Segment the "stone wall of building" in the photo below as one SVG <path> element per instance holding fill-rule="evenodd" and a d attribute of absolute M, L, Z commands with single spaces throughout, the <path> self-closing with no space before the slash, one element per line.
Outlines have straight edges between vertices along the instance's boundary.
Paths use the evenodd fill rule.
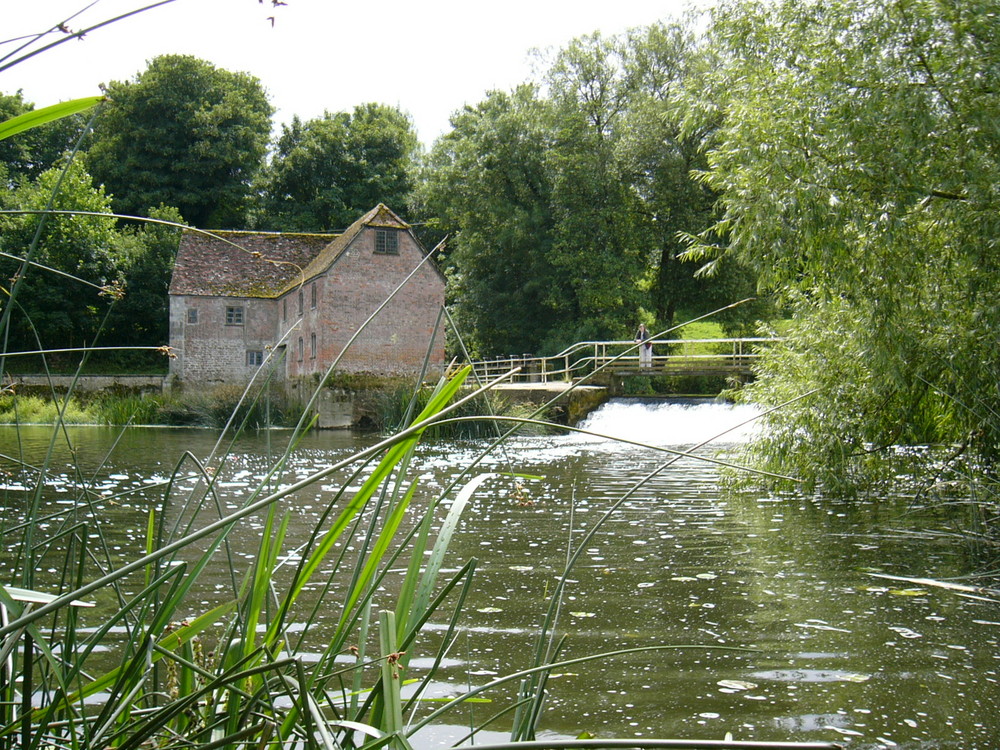
<path fill-rule="evenodd" d="M 170 302 L 170 337 L 177 356 L 171 362 L 171 376 L 184 382 L 210 384 L 244 384 L 250 379 L 270 350 L 275 341 L 274 300 L 262 299 L 174 295 Z"/>

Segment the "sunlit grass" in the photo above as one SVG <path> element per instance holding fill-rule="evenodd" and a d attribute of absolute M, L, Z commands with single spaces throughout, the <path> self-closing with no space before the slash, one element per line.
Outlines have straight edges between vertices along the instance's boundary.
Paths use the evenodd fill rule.
<path fill-rule="evenodd" d="M 58 423 L 69 424 L 98 424 L 97 411 L 82 405 L 75 399 L 70 399 L 68 404 L 33 395 L 20 396 L 5 395 L 0 398 L 0 424 L 8 425 L 17 424 L 45 424 L 54 425 Z"/>

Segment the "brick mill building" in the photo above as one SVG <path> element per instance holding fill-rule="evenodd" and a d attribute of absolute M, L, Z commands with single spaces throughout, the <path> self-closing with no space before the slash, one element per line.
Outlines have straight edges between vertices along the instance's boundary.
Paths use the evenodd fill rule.
<path fill-rule="evenodd" d="M 246 383 L 261 366 L 275 364 L 277 377 L 289 380 L 326 373 L 331 364 L 343 352 L 337 372 L 402 375 L 418 373 L 430 351 L 431 372 L 440 372 L 444 361 L 443 330 L 434 332 L 444 301 L 444 280 L 408 225 L 381 203 L 339 235 L 241 232 L 183 233 L 170 286 L 170 344 L 177 357 L 171 360 L 171 380 L 183 384 Z M 347 341 L 409 275 L 413 275 L 346 351 Z"/>

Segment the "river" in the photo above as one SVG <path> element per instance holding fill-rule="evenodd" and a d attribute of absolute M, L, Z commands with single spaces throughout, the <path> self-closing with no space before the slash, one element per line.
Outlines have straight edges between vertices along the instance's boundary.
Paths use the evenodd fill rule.
<path fill-rule="evenodd" d="M 694 647 L 634 654 L 579 665 L 551 679 L 540 736 L 671 737 L 710 739 L 836 741 L 853 748 L 991 748 L 1000 740 L 1000 604 L 949 590 L 881 576 L 950 580 L 967 574 L 977 562 L 955 529 L 954 508 L 917 509 L 905 490 L 865 502 L 720 490 L 718 465 L 685 457 L 659 472 L 669 455 L 634 443 L 680 450 L 745 421 L 753 412 L 745 407 L 613 401 L 590 416 L 584 428 L 633 441 L 626 443 L 585 434 L 513 438 L 475 470 L 536 475 L 519 489 L 507 478 L 488 480 L 477 491 L 449 554 L 452 569 L 474 556 L 479 562 L 460 632 L 433 687 L 442 696 L 530 665 L 537 631 L 568 555 L 615 502 L 621 505 L 593 534 L 571 574 L 556 630 L 567 637 L 560 659 L 650 644 Z M 237 439 L 224 465 L 210 458 L 219 435 L 208 430 L 74 427 L 57 440 L 43 502 L 47 519 L 34 530 L 42 538 L 72 512 L 103 526 L 112 555 L 124 561 L 140 553 L 148 508 L 185 450 L 216 467 L 221 506 L 235 509 L 284 446 L 288 432 L 257 433 Z M 441 491 L 456 474 L 482 454 L 482 441 L 431 441 L 420 446 L 414 473 L 426 498 Z M 340 431 L 306 435 L 278 486 L 307 476 L 377 439 Z M 292 497 L 288 550 L 300 545 L 338 479 L 333 476 Z M 50 427 L 0 428 L 0 453 L 40 464 L 53 431 Z M 28 480 L 6 459 L 0 519 L 6 529 L 22 518 Z M 236 567 L 245 566 L 262 528 L 260 519 L 247 519 L 234 533 Z M 193 615 L 232 579 L 222 557 L 191 603 Z M 755 428 L 747 424 L 729 432 L 703 455 L 727 460 Z M 98 500 L 85 509 L 75 500 L 80 482 L 89 483 Z M 410 670 L 417 674 L 430 658 L 430 650 L 416 654 Z M 59 570 L 41 569 L 36 588 Z M 11 543 L 3 562 L 9 569 L 17 551 Z M 480 706 L 473 709 L 481 719 L 498 709 Z M 429 638 L 444 628 L 444 621 L 429 624 Z M 199 480 L 185 469 L 187 487 Z"/>

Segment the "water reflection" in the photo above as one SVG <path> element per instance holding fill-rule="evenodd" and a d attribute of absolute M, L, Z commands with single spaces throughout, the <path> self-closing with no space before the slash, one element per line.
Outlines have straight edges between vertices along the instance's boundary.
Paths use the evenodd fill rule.
<path fill-rule="evenodd" d="M 571 550 L 581 544 L 612 504 L 631 494 L 589 539 L 571 574 L 556 630 L 568 637 L 559 659 L 636 646 L 671 645 L 678 649 L 635 654 L 570 667 L 553 677 L 541 729 L 552 734 L 722 739 L 727 731 L 742 740 L 838 740 L 852 747 L 989 747 L 1000 733 L 998 675 L 1000 615 L 995 604 L 936 589 L 873 578 L 871 573 L 944 579 L 966 572 L 967 562 L 961 543 L 908 532 L 947 525 L 946 510 L 913 514 L 904 497 L 849 504 L 829 500 L 719 494 L 716 466 L 684 458 L 637 489 L 634 485 L 668 459 L 660 453 L 581 435 L 515 438 L 499 455 L 487 457 L 474 471 L 516 471 L 537 476 L 521 495 L 504 477 L 485 481 L 465 515 L 449 561 L 453 567 L 474 556 L 480 562 L 460 634 L 429 691 L 432 696 L 445 696 L 530 665 L 538 627 Z M 268 478 L 268 469 L 283 446 L 283 432 L 239 439 L 225 463 L 210 459 L 218 435 L 194 430 L 72 428 L 56 447 L 37 535 L 53 533 L 72 516 L 108 533 L 108 557 L 117 563 L 134 557 L 144 537 L 147 508 L 161 502 L 165 483 L 186 450 L 218 472 L 218 513 L 242 507 L 256 487 L 285 488 L 348 455 L 373 439 L 327 432 L 307 436 L 282 474 Z M 587 428 L 660 445 L 689 446 L 753 415 L 724 407 L 615 404 L 596 414 Z M 249 566 L 264 520 L 252 517 L 239 525 L 191 603 L 193 614 L 228 594 Z M 425 443 L 414 471 L 421 486 L 412 517 L 479 456 L 484 443 Z M 293 516 L 284 557 L 289 562 L 335 492 L 362 481 L 346 469 L 297 494 L 285 504 Z M 0 518 L 7 529 L 21 519 L 33 476 L 7 461 Z M 0 432 L 1 452 L 37 464 L 48 447 L 51 429 Z M 430 623 L 409 675 L 420 677 L 446 629 L 445 621 Z M 178 499 L 205 482 L 193 464 L 184 466 Z M 388 605 L 401 575 L 387 575 L 379 601 Z M 174 518 L 179 530 L 194 522 L 175 499 Z M 746 439 L 749 426 L 725 436 L 728 444 Z M 514 686 L 493 697 L 508 700 Z M 496 707 L 469 709 L 492 715 Z"/>

